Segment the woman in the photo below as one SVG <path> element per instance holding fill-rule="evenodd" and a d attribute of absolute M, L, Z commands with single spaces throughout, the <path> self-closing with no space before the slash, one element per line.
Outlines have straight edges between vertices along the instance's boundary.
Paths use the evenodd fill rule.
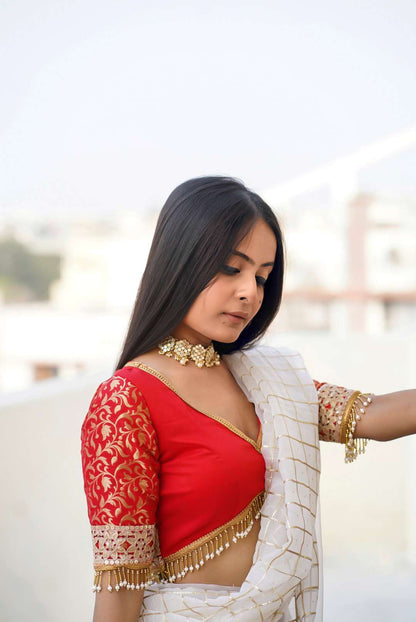
<path fill-rule="evenodd" d="M 386 440 L 416 432 L 415 390 L 375 397 L 312 380 L 297 352 L 255 345 L 275 317 L 281 301 L 284 264 L 282 234 L 270 206 L 234 178 L 206 177 L 187 181 L 174 190 L 162 209 L 121 356 L 113 376 L 98 386 L 82 428 L 82 452 L 85 486 L 93 538 L 96 594 L 94 622 L 184 620 L 320 620 L 319 587 L 320 529 L 317 519 L 319 475 L 319 439 L 346 443 L 346 461 L 352 461 L 368 439 Z"/>

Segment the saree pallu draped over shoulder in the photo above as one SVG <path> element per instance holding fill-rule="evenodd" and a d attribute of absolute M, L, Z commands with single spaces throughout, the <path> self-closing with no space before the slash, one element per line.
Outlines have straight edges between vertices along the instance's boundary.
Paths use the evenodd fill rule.
<path fill-rule="evenodd" d="M 319 593 L 321 549 L 319 520 L 317 520 L 320 465 L 317 395 L 313 380 L 309 375 L 299 354 L 289 349 L 278 349 L 262 346 L 246 351 L 239 351 L 226 357 L 227 365 L 246 396 L 254 404 L 263 429 L 262 452 L 266 464 L 265 499 L 261 512 L 261 526 L 251 568 L 242 586 L 235 591 L 203 585 L 195 586 L 154 584 L 146 590 L 140 619 L 149 622 L 177 622 L 210 620 L 215 621 L 237 620 L 241 622 L 260 620 L 267 622 L 322 622 L 322 617 Z"/>

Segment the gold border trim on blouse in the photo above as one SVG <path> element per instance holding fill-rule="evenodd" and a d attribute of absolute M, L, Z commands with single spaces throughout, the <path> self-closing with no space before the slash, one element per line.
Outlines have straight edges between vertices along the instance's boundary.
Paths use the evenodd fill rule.
<path fill-rule="evenodd" d="M 265 491 L 262 491 L 238 514 L 231 520 L 174 553 L 164 558 L 164 565 L 161 575 L 162 581 L 173 582 L 198 569 L 215 556 L 219 556 L 234 543 L 237 543 L 239 539 L 244 539 L 250 533 L 255 521 L 260 518 L 261 510 L 265 497 Z"/>
<path fill-rule="evenodd" d="M 182 396 L 174 387 L 166 377 L 158 371 L 143 363 L 139 362 L 129 362 L 123 367 L 132 366 L 138 368 L 147 373 L 149 373 L 158 379 L 170 389 L 185 403 L 193 409 L 198 412 L 216 421 L 224 426 L 244 440 L 251 444 L 259 453 L 261 453 L 262 435 L 262 428 L 260 420 L 258 419 L 260 426 L 257 442 L 255 441 L 248 436 L 238 428 L 228 421 L 219 416 L 208 413 L 196 408 L 185 399 Z"/>

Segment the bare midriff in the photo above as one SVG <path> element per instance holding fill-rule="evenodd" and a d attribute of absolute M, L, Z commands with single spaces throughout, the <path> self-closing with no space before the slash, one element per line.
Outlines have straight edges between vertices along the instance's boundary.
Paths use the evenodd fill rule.
<path fill-rule="evenodd" d="M 245 579 L 252 565 L 254 553 L 260 528 L 260 520 L 255 520 L 252 528 L 249 534 L 244 538 L 233 544 L 219 556 L 211 560 L 198 570 L 188 573 L 185 577 L 174 582 L 178 583 L 187 583 L 210 584 L 233 586 L 241 586 Z"/>

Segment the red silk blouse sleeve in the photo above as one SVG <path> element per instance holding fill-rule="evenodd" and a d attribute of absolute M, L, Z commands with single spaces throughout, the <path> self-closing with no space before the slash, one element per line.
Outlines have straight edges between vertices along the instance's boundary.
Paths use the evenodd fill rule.
<path fill-rule="evenodd" d="M 147 405 L 138 388 L 126 379 L 115 375 L 101 384 L 95 393 L 82 427 L 81 438 L 81 452 L 85 491 L 93 542 L 95 572 L 114 570 L 116 590 L 123 586 L 123 582 L 117 580 L 125 570 L 135 572 L 141 588 L 151 577 L 150 570 L 158 554 L 156 524 L 156 512 L 159 494 L 159 453 L 156 435 Z M 107 585 L 111 587 L 111 576 Z"/>

